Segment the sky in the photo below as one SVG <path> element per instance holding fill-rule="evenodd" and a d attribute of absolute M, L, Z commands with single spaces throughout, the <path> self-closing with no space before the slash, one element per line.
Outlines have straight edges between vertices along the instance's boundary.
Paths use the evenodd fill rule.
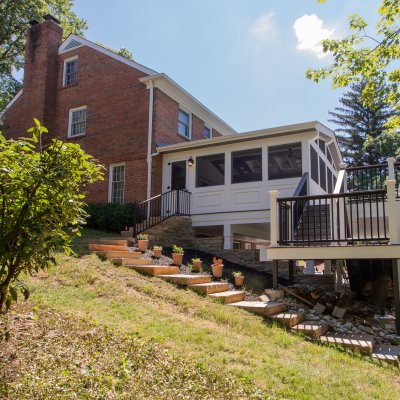
<path fill-rule="evenodd" d="M 317 84 L 304 78 L 307 67 L 321 68 L 333 62 L 331 56 L 323 54 L 319 41 L 326 37 L 339 38 L 347 36 L 347 19 L 350 14 L 358 13 L 365 17 L 370 24 L 371 34 L 377 19 L 378 0 L 329 0 L 324 4 L 319 4 L 315 0 L 114 0 L 75 0 L 74 11 L 88 22 L 89 29 L 84 33 L 88 39 L 116 49 L 126 47 L 132 52 L 136 61 L 158 72 L 164 72 L 237 131 L 242 132 L 316 120 L 334 129 L 327 112 L 334 110 L 343 91 L 331 89 L 330 81 Z"/>

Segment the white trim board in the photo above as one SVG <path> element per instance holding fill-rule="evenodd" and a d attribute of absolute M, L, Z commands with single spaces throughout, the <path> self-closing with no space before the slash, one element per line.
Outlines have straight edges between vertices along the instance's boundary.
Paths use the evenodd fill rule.
<path fill-rule="evenodd" d="M 0 113 L 0 117 L 2 117 L 5 112 L 14 104 L 23 93 L 23 89 L 21 89 L 9 102 L 5 107 Z"/>
<path fill-rule="evenodd" d="M 72 34 L 63 42 L 59 48 L 58 54 L 63 54 L 81 47 L 86 46 L 110 57 L 127 65 L 148 75 L 153 75 L 158 73 L 153 70 L 119 55 L 116 53 L 92 42 L 84 38 Z M 68 48 L 68 46 L 72 41 L 76 41 L 82 44 L 81 45 Z"/>

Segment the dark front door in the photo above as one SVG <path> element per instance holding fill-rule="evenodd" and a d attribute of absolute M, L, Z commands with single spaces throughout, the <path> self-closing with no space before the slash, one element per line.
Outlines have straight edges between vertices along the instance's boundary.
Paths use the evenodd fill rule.
<path fill-rule="evenodd" d="M 171 163 L 171 185 L 170 190 L 186 189 L 186 161 L 176 161 Z"/>

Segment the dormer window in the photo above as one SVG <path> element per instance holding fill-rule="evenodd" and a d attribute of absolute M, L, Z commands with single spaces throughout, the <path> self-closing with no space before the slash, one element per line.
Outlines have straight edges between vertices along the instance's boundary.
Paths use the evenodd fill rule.
<path fill-rule="evenodd" d="M 63 86 L 67 86 L 75 84 L 77 81 L 78 58 L 79 57 L 73 57 L 75 58 L 68 59 L 64 61 L 64 73 Z"/>

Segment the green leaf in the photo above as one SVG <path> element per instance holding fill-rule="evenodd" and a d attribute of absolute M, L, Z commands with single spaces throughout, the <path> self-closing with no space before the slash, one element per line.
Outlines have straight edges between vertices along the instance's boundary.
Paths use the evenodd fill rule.
<path fill-rule="evenodd" d="M 18 298 L 16 290 L 11 286 L 9 286 L 9 292 L 11 297 L 13 301 L 17 301 L 17 296 Z"/>

